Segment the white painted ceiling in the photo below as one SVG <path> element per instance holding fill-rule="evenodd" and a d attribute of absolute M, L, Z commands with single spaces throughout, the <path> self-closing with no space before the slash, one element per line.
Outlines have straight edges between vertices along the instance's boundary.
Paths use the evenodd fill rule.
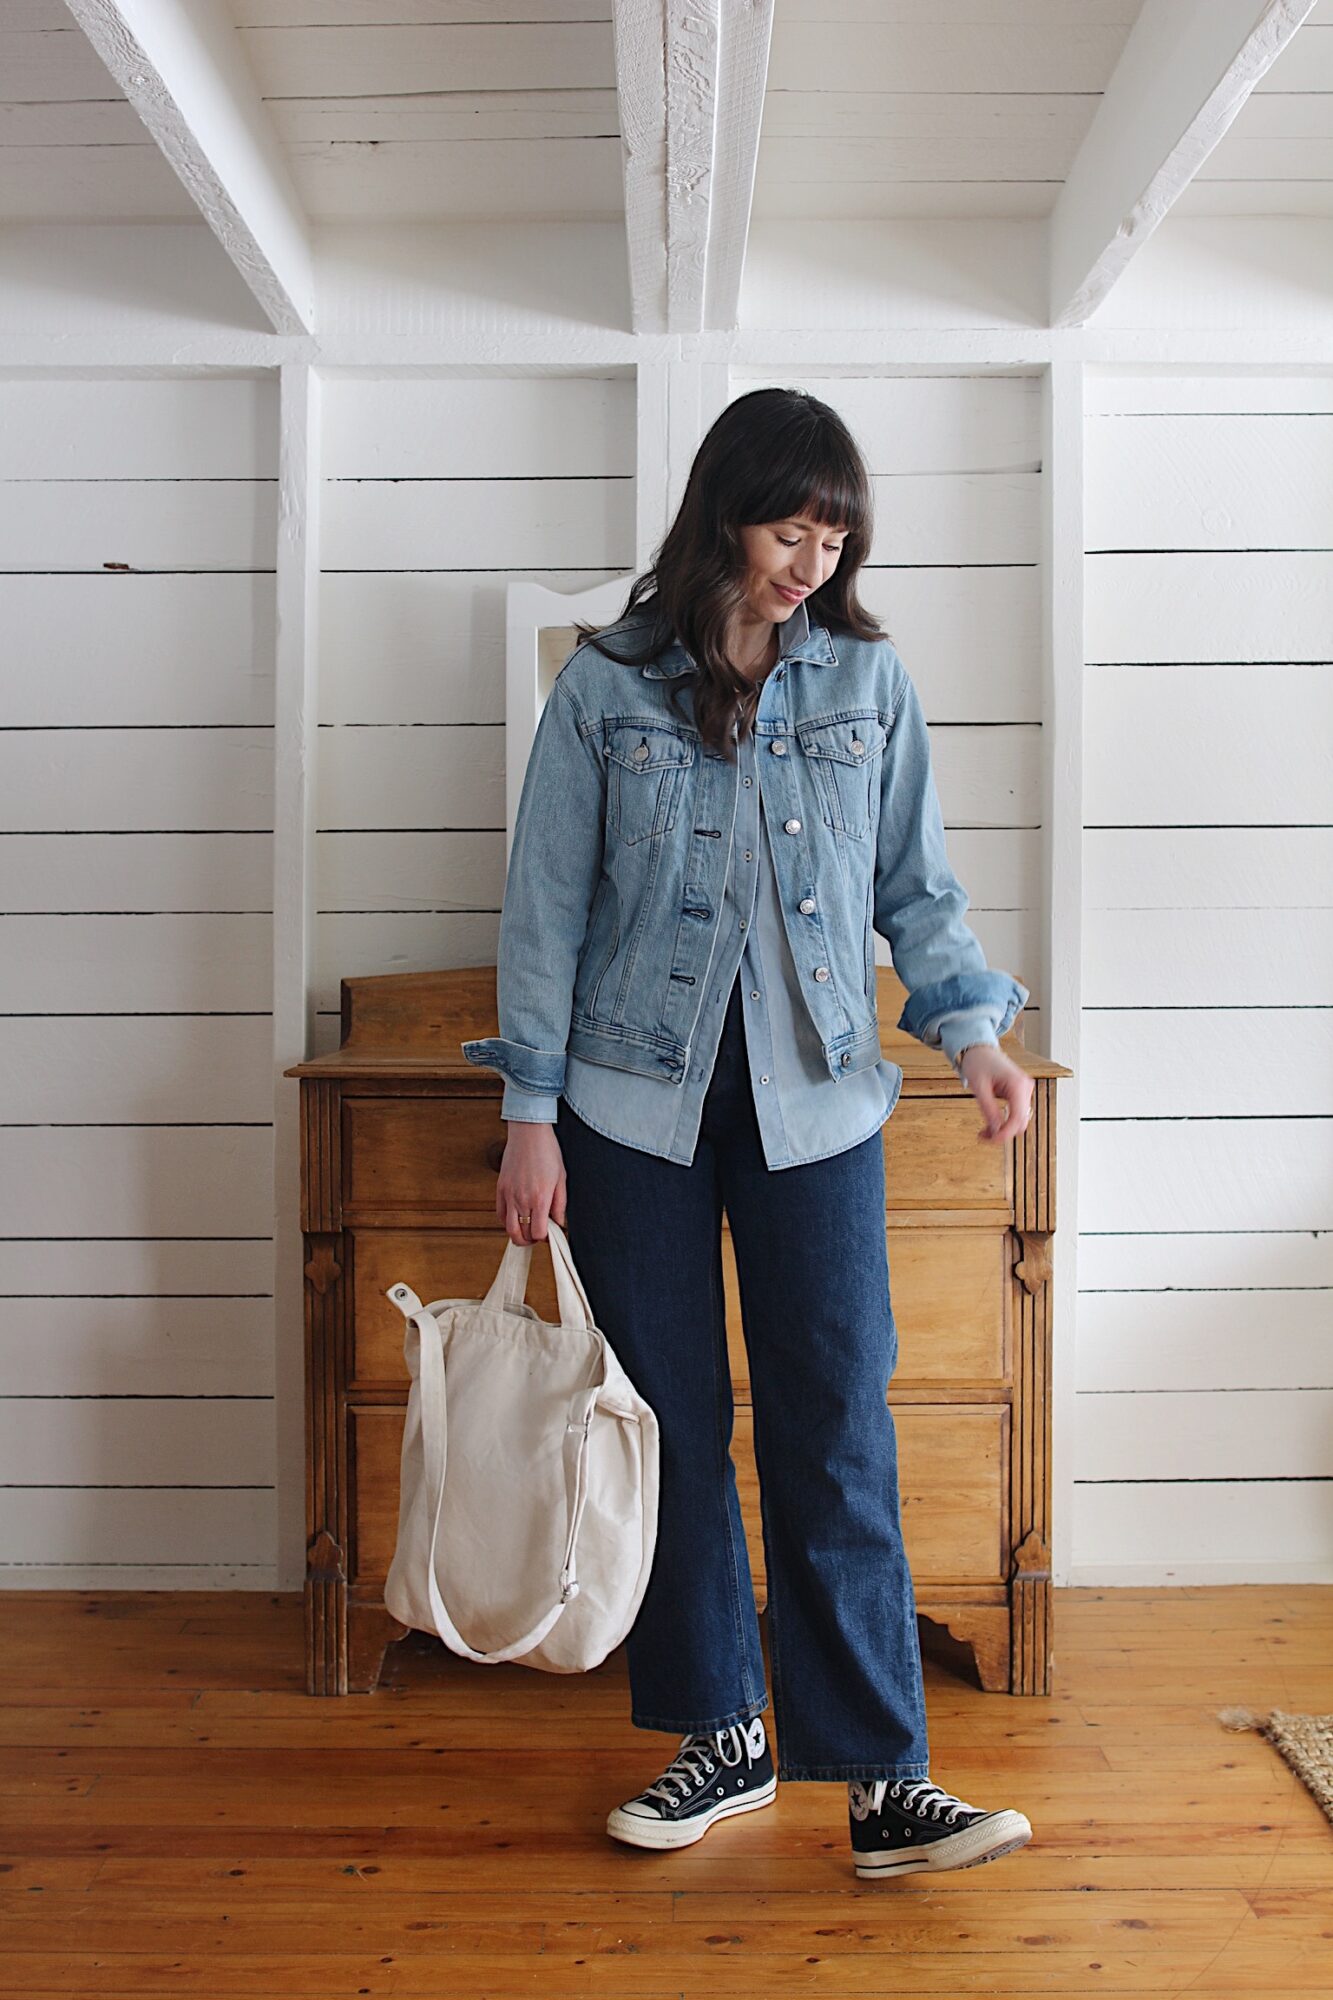
<path fill-rule="evenodd" d="M 625 212 L 610 0 L 354 0 L 230 0 L 230 15 L 310 221 L 616 219 Z M 777 0 L 752 208 L 756 219 L 1042 216 L 1051 210 L 1139 10 L 1139 0 Z M 0 19 L 0 218 L 12 221 L 179 221 L 197 210 L 61 0 L 5 0 Z M 1333 0 L 1321 0 L 1176 201 L 1175 214 L 1333 214 Z"/>

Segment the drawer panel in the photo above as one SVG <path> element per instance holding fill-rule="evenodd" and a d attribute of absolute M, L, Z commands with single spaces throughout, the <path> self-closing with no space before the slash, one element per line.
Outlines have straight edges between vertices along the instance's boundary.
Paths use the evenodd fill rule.
<path fill-rule="evenodd" d="M 493 1215 L 498 1173 L 487 1157 L 488 1149 L 508 1136 L 496 1097 L 353 1097 L 343 1100 L 344 1207 L 360 1211 L 471 1207 Z"/>
<path fill-rule="evenodd" d="M 887 1205 L 891 1212 L 912 1209 L 991 1210 L 1010 1218 L 1013 1212 L 1013 1147 L 983 1147 L 976 1142 L 981 1125 L 980 1109 L 971 1095 L 963 1098 L 902 1098 L 882 1131 L 886 1159 Z"/>
<path fill-rule="evenodd" d="M 1008 1378 L 1006 1323 L 1008 1239 L 1003 1229 L 893 1230 L 889 1237 L 890 1283 L 900 1340 L 896 1385 L 945 1383 L 1000 1384 Z M 490 1228 L 450 1230 L 358 1228 L 350 1232 L 354 1319 L 353 1383 L 357 1386 L 405 1384 L 402 1317 L 383 1294 L 391 1284 L 405 1280 L 424 1299 L 483 1296 L 493 1279 L 508 1238 L 497 1223 Z M 749 1402 L 749 1362 L 742 1329 L 739 1288 L 731 1233 L 724 1225 L 722 1247 L 730 1360 L 736 1395 Z M 549 1248 L 540 1244 L 534 1248 L 527 1298 L 544 1319 L 556 1320 L 558 1312 Z"/>
<path fill-rule="evenodd" d="M 496 1097 L 417 1098 L 356 1096 L 343 1100 L 344 1206 L 364 1214 L 382 1210 L 474 1207 L 493 1214 L 497 1174 L 487 1151 L 508 1137 Z M 975 1143 L 980 1115 L 971 1097 L 964 1099 L 903 1099 L 883 1129 L 888 1207 L 892 1212 L 912 1209 L 987 1210 L 1010 1218 L 1013 1208 L 1013 1148 L 982 1148 Z"/>
<path fill-rule="evenodd" d="M 1005 1503 L 1009 1413 L 1006 1405 L 972 1406 L 908 1405 L 895 1407 L 905 1543 L 916 1583 L 1000 1582 L 1006 1574 L 1007 1523 Z M 385 1577 L 396 1539 L 403 1410 L 399 1406 L 350 1409 L 349 1470 L 351 1485 L 350 1581 L 362 1583 Z M 732 1447 L 758 1601 L 765 1602 L 764 1555 L 750 1411 L 738 1409 Z"/>

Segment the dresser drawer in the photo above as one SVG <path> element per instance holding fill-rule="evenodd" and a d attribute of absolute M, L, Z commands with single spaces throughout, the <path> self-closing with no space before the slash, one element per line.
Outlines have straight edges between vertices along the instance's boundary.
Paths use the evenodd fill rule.
<path fill-rule="evenodd" d="M 1009 1378 L 1006 1320 L 1008 1237 L 1002 1230 L 893 1230 L 889 1238 L 892 1303 L 900 1341 L 895 1386 L 940 1384 L 998 1385 Z M 479 1298 L 490 1288 L 508 1239 L 498 1223 L 487 1229 L 383 1229 L 360 1227 L 349 1233 L 353 1306 L 351 1384 L 356 1388 L 405 1385 L 407 1378 L 403 1352 L 404 1320 L 383 1294 L 394 1282 L 408 1282 L 425 1302 L 444 1297 Z M 744 1339 L 734 1247 L 729 1229 L 723 1226 L 722 1247 L 729 1355 L 735 1396 L 750 1402 L 749 1361 Z M 544 1320 L 557 1320 L 558 1310 L 549 1247 L 534 1247 L 526 1298 Z"/>
<path fill-rule="evenodd" d="M 920 1098 L 903 1096 L 882 1130 L 886 1164 L 888 1210 L 931 1209 L 950 1211 L 988 1210 L 1012 1218 L 1014 1194 L 1013 1148 L 978 1145 L 981 1116 L 977 1103 L 970 1097 Z"/>
<path fill-rule="evenodd" d="M 473 1097 L 351 1096 L 344 1100 L 342 1117 L 344 1221 L 354 1221 L 388 1211 L 473 1208 L 494 1215 L 498 1168 L 487 1155 L 507 1137 L 507 1126 L 500 1117 L 498 1096 Z"/>
<path fill-rule="evenodd" d="M 497 1165 L 492 1155 L 505 1144 L 508 1127 L 499 1114 L 500 1099 L 493 1095 L 471 1097 L 351 1096 L 343 1104 L 344 1210 L 347 1219 L 374 1218 L 377 1212 L 472 1208 L 494 1212 Z M 980 1115 L 972 1098 L 902 1099 L 883 1129 L 888 1210 L 987 1210 L 1008 1218 L 1013 1213 L 1013 1163 L 1010 1149 L 981 1148 L 976 1141 Z"/>
<path fill-rule="evenodd" d="M 898 1444 L 904 1539 L 916 1583 L 997 1582 L 1003 1580 L 1007 1516 L 1005 1501 L 1009 1411 L 1007 1405 L 961 1406 L 904 1405 L 893 1408 Z M 349 1410 L 349 1473 L 351 1485 L 350 1581 L 380 1582 L 387 1573 L 396 1540 L 403 1408 L 360 1406 Z M 732 1449 L 758 1599 L 765 1602 L 764 1557 L 751 1412 L 737 1409 Z"/>

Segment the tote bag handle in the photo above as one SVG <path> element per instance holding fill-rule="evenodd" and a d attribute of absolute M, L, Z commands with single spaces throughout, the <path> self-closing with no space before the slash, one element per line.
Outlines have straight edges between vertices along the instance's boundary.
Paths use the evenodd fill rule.
<path fill-rule="evenodd" d="M 567 1501 L 567 1534 L 559 1581 L 559 1597 L 527 1634 L 502 1649 L 488 1652 L 473 1649 L 457 1630 L 438 1585 L 435 1558 L 447 1465 L 447 1394 L 441 1336 L 438 1323 L 407 1285 L 396 1285 L 388 1293 L 416 1329 L 424 1470 L 432 1524 L 427 1570 L 429 1604 L 437 1635 L 453 1650 L 480 1663 L 501 1663 L 525 1655 L 544 1639 L 580 1587 L 576 1576 L 576 1543 L 588 1496 L 589 1431 L 600 1393 L 600 1384 L 583 1390 L 573 1399 L 563 1436 L 563 1456 Z"/>
<path fill-rule="evenodd" d="M 561 1321 L 565 1326 L 594 1329 L 594 1317 L 590 1303 L 574 1264 L 566 1235 L 560 1225 L 548 1216 L 548 1235 Z M 496 1310 L 516 1311 L 523 1305 L 529 1280 L 533 1245 L 516 1243 L 510 1238 L 495 1278 L 486 1294 L 485 1303 Z"/>

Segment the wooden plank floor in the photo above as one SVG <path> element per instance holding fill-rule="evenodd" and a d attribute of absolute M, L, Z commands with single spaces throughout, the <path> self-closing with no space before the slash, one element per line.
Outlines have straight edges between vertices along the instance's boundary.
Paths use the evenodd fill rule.
<path fill-rule="evenodd" d="M 1 1987 L 5 1994 L 342 2000 L 342 1996 L 550 1996 L 987 1995 L 1325 1995 L 1333 1991 L 1333 1827 L 1262 1737 L 1223 1730 L 1214 1713 L 1223 1704 L 1333 1711 L 1333 1590 L 1295 1587 L 1057 1592 L 1055 1694 L 1042 1700 L 983 1694 L 949 1635 L 925 1627 L 933 1774 L 975 1804 L 1020 1806 L 1035 1825 L 1030 1846 L 984 1869 L 863 1884 L 850 1871 L 844 1785 L 786 1783 L 774 1808 L 727 1824 L 674 1858 L 627 1850 L 605 1836 L 605 1813 L 664 1765 L 676 1739 L 631 1728 L 622 1653 L 580 1678 L 473 1665 L 415 1638 L 394 1652 L 377 1695 L 318 1701 L 303 1694 L 300 1600 L 262 1594 L 9 1595 L 0 1639 Z"/>

